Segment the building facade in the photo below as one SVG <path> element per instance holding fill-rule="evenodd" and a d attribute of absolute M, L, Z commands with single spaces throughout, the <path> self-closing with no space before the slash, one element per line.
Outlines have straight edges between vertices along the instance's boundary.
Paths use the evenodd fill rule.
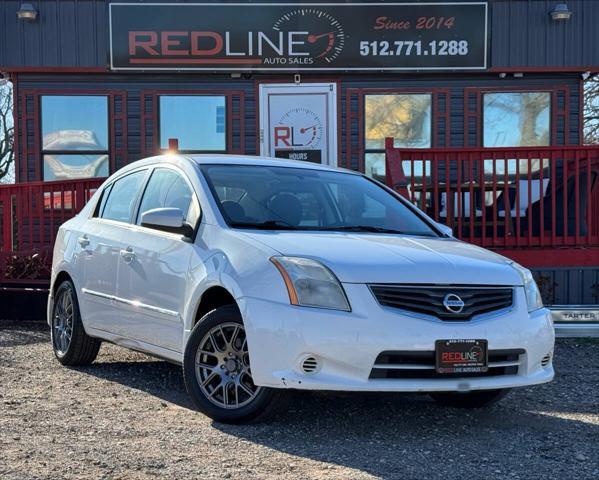
<path fill-rule="evenodd" d="M 494 221 L 501 226 L 500 194 L 527 178 L 529 199 L 518 218 L 533 215 L 532 205 L 553 196 L 553 216 L 566 216 L 570 201 L 577 209 L 565 220 L 561 235 L 578 239 L 555 243 L 560 230 L 553 225 L 552 243 L 494 244 L 488 244 L 534 269 L 546 285 L 545 298 L 550 304 L 599 305 L 598 212 L 595 208 L 595 157 L 576 152 L 576 169 L 587 160 L 588 171 L 568 177 L 568 161 L 554 158 L 559 149 L 582 146 L 583 78 L 599 70 L 599 1 L 492 0 L 480 2 L 221 2 L 113 2 L 97 0 L 51 0 L 32 2 L 36 19 L 17 18 L 24 2 L 7 0 L 0 4 L 0 71 L 8 73 L 14 85 L 17 173 L 18 183 L 104 177 L 131 161 L 167 150 L 171 139 L 177 139 L 179 151 L 260 154 L 325 163 L 361 171 L 381 180 L 386 180 L 385 138 L 392 137 L 396 148 L 422 149 L 422 156 L 403 163 L 402 175 L 419 185 L 439 180 L 434 162 L 426 152 L 487 149 L 537 148 L 523 160 L 517 155 L 477 158 L 476 177 L 494 181 L 495 187 L 469 197 L 460 196 L 460 203 L 473 201 L 468 213 L 446 214 L 448 198 L 467 193 L 448 185 L 457 173 L 445 173 L 446 192 L 423 190 L 412 199 L 442 218 L 472 217 L 479 209 L 494 209 Z M 528 226 L 529 237 L 545 235 Z M 445 152 L 446 171 L 457 171 L 449 162 Z M 487 227 L 470 227 L 476 236 Z M 497 175 L 506 180 L 497 188 Z"/>

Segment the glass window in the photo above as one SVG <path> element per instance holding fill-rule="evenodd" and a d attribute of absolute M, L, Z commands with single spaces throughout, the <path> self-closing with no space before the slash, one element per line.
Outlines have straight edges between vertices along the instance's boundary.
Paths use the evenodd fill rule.
<path fill-rule="evenodd" d="M 45 95 L 41 97 L 42 145 L 44 180 L 61 180 L 75 178 L 98 177 L 108 176 L 109 168 L 108 100 L 107 96 L 87 96 L 79 95 L 67 96 Z"/>
<path fill-rule="evenodd" d="M 414 148 L 430 148 L 432 127 L 431 112 L 432 94 L 367 94 L 365 98 L 365 174 L 384 182 L 385 172 L 384 142 L 386 137 L 393 137 L 395 147 Z"/>
<path fill-rule="evenodd" d="M 199 209 L 197 200 L 192 190 L 184 178 L 177 172 L 171 169 L 157 168 L 152 174 L 144 193 L 138 215 L 137 224 L 141 224 L 141 215 L 145 212 L 157 208 L 178 208 L 182 210 L 184 215 L 185 221 L 194 227 L 199 217 Z"/>
<path fill-rule="evenodd" d="M 483 113 L 484 123 L 484 147 L 509 147 L 532 146 L 546 146 L 550 144 L 550 112 L 551 94 L 547 92 L 501 92 L 497 93 L 484 93 L 484 109 Z"/>
<path fill-rule="evenodd" d="M 177 138 L 180 151 L 226 151 L 226 131 L 225 104 L 226 100 L 224 96 L 210 96 L 198 95 L 176 96 L 167 95 L 160 97 L 159 103 L 160 107 L 160 145 L 162 149 L 168 148 L 168 138 Z"/>
<path fill-rule="evenodd" d="M 436 236 L 435 232 L 412 210 L 385 189 L 360 175 L 346 173 L 295 168 L 236 165 L 206 165 L 201 167 L 228 223 L 234 228 L 251 228 L 269 230 L 342 231 L 369 233 L 400 233 L 408 235 Z M 237 189 L 245 192 L 237 202 L 221 195 L 228 189 Z"/>
<path fill-rule="evenodd" d="M 132 216 L 138 192 L 146 174 L 146 170 L 140 170 L 125 176 L 114 182 L 107 198 L 103 209 L 100 213 L 101 218 L 125 222 L 129 222 Z"/>

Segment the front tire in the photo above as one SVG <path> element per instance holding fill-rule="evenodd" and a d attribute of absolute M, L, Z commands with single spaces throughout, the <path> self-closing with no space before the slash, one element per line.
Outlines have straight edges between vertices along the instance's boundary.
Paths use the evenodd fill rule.
<path fill-rule="evenodd" d="M 61 364 L 67 366 L 79 366 L 91 364 L 95 359 L 101 346 L 101 341 L 86 334 L 82 322 L 75 288 L 71 280 L 65 280 L 59 286 L 54 296 L 51 324 L 51 338 L 53 350 L 56 357 Z"/>
<path fill-rule="evenodd" d="M 204 316 L 193 329 L 185 349 L 183 371 L 186 388 L 197 408 L 212 419 L 224 423 L 241 424 L 264 420 L 271 414 L 280 395 L 276 390 L 255 385 L 252 380 L 246 334 L 240 313 L 235 305 L 228 305 L 217 308 Z"/>
<path fill-rule="evenodd" d="M 435 401 L 441 405 L 457 408 L 480 408 L 492 405 L 500 400 L 510 392 L 510 388 L 506 389 L 486 390 L 467 392 L 468 393 L 454 392 L 438 392 L 430 393 L 430 395 Z"/>

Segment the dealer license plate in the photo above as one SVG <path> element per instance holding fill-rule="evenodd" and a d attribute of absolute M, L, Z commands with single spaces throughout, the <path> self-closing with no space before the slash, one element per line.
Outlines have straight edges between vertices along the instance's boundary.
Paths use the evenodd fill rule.
<path fill-rule="evenodd" d="M 435 345 L 436 349 L 436 369 L 437 373 L 445 374 L 460 373 L 483 373 L 488 371 L 487 340 L 475 339 L 455 339 L 451 340 L 437 340 Z"/>

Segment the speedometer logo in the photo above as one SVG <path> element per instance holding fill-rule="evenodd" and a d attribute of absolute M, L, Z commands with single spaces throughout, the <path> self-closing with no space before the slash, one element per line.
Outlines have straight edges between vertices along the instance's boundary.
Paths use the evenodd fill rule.
<path fill-rule="evenodd" d="M 342 52 L 345 42 L 345 34 L 342 26 L 338 20 L 328 13 L 314 8 L 298 8 L 280 17 L 273 25 L 273 30 L 278 31 L 288 31 L 288 25 L 310 25 L 306 45 L 307 50 L 311 57 L 315 59 L 321 59 L 331 64 Z"/>

